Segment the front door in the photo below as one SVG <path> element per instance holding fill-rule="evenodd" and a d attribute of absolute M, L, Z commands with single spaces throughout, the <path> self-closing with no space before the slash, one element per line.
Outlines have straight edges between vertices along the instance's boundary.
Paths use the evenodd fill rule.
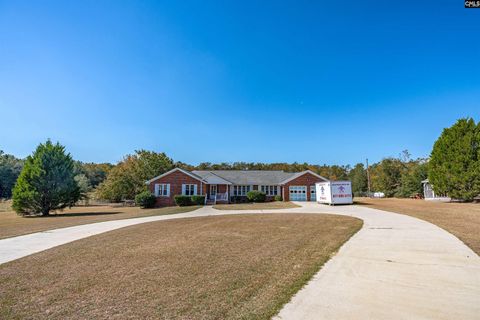
<path fill-rule="evenodd" d="M 217 192 L 217 185 L 210 185 L 210 198 L 214 198 Z"/>

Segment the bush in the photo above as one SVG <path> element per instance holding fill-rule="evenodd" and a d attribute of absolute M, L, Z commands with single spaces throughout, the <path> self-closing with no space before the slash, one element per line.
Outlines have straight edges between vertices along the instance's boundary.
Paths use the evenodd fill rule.
<path fill-rule="evenodd" d="M 230 202 L 233 203 L 244 203 L 248 202 L 248 200 L 246 196 L 231 196 L 230 198 Z"/>
<path fill-rule="evenodd" d="M 256 190 L 252 190 L 247 193 L 247 199 L 252 202 L 265 202 L 266 198 L 266 194 L 260 191 Z"/>
<path fill-rule="evenodd" d="M 192 204 L 192 198 L 191 196 L 181 195 L 175 195 L 174 198 L 176 205 L 181 206 L 191 206 Z"/>
<path fill-rule="evenodd" d="M 201 195 L 195 195 L 191 197 L 192 204 L 197 205 L 204 205 L 205 203 L 205 196 Z"/>
<path fill-rule="evenodd" d="M 283 201 L 283 200 L 282 196 L 278 195 L 277 194 L 274 198 L 275 201 Z"/>
<path fill-rule="evenodd" d="M 144 191 L 136 195 L 135 199 L 135 203 L 141 207 L 144 208 L 153 208 L 155 205 L 156 199 L 155 195 L 148 191 Z"/>

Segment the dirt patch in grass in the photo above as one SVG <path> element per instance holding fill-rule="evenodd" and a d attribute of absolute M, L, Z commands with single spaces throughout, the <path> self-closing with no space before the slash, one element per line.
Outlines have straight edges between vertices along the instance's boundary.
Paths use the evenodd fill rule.
<path fill-rule="evenodd" d="M 232 204 L 219 204 L 212 206 L 216 209 L 221 210 L 264 210 L 279 209 L 294 208 L 301 207 L 291 202 L 277 201 L 273 201 L 275 202 L 255 203 Z"/>
<path fill-rule="evenodd" d="M 269 319 L 305 284 L 351 235 L 361 228 L 362 220 L 344 216 L 305 214 L 253 214 L 192 218 L 148 223 L 121 229 L 84 239 L 8 263 L 0 267 L 0 318 L 62 319 Z"/>
<path fill-rule="evenodd" d="M 374 208 L 408 215 L 428 221 L 450 232 L 460 239 L 474 251 L 480 255 L 480 204 L 468 203 L 445 203 L 432 201 L 405 199 L 384 199 L 356 198 L 357 204 L 362 204 Z"/>
<path fill-rule="evenodd" d="M 190 211 L 200 208 L 199 206 L 185 207 L 170 207 L 155 209 L 141 209 L 137 207 L 122 207 L 100 206 L 93 206 L 89 207 L 74 207 L 63 211 L 55 215 L 44 217 L 39 216 L 35 217 L 21 217 L 12 211 L 4 212 L 0 212 L 0 239 L 10 237 L 48 230 L 85 224 L 105 221 L 159 215 L 173 214 Z"/>

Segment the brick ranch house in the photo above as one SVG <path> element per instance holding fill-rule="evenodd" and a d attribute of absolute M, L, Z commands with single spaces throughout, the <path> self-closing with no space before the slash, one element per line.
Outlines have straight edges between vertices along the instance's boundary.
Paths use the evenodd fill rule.
<path fill-rule="evenodd" d="M 235 170 L 187 171 L 179 168 L 175 168 L 146 182 L 150 191 L 157 197 L 156 206 L 175 206 L 174 195 L 204 195 L 209 203 L 222 203 L 241 202 L 250 190 L 259 190 L 267 194 L 267 201 L 272 201 L 277 194 L 282 197 L 284 201 L 315 201 L 315 183 L 329 180 L 309 170 L 293 173 L 281 171 Z"/>

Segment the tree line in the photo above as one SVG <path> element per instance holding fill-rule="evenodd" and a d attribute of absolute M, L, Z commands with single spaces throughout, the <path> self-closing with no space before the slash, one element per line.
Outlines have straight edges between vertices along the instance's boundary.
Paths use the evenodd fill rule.
<path fill-rule="evenodd" d="M 371 165 L 368 170 L 363 163 L 358 163 L 351 167 L 347 165 L 322 165 L 303 163 L 261 163 L 245 162 L 221 163 L 217 164 L 206 162 L 194 166 L 181 162 L 176 162 L 164 153 L 143 150 L 127 155 L 116 165 L 105 163 L 85 163 L 74 161 L 59 143 L 54 144 L 50 141 L 39 145 L 32 155 L 23 160 L 0 151 L 0 198 L 14 198 L 14 207 L 17 211 L 25 213 L 42 213 L 70 206 L 80 199 L 88 197 L 117 201 L 132 199 L 147 188 L 145 181 L 176 167 L 190 170 L 283 170 L 289 172 L 296 172 L 310 170 L 330 180 L 351 180 L 353 191 L 356 196 L 366 195 L 368 190 L 367 170 L 370 176 L 371 190 L 384 192 L 387 197 L 409 197 L 422 193 L 422 180 L 429 178 L 436 193 L 446 193 L 457 199 L 471 200 L 480 193 L 480 125 L 470 118 L 458 120 L 452 127 L 444 129 L 441 135 L 435 143 L 429 159 L 411 159 L 410 154 L 405 150 L 397 157 L 389 157 Z"/>

